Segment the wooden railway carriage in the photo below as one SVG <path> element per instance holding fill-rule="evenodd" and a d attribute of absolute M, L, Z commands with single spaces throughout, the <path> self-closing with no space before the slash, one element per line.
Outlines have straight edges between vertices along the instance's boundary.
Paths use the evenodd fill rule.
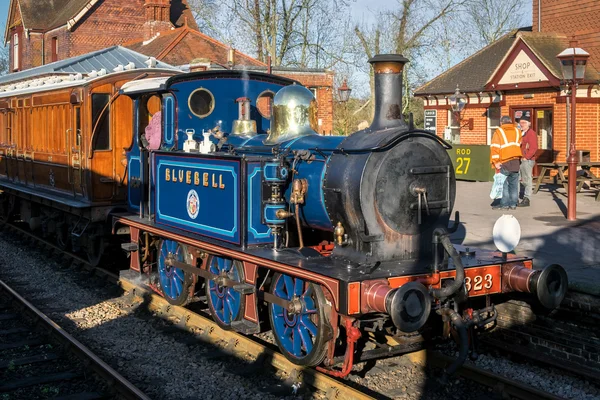
<path fill-rule="evenodd" d="M 309 90 L 288 80 L 265 74 L 236 71 L 209 71 L 127 84 L 122 91 L 135 100 L 134 109 L 144 110 L 154 97 L 161 101 L 164 119 L 161 149 L 147 151 L 139 140 L 127 153 L 130 181 L 129 212 L 114 214 L 113 232 L 129 236 L 130 241 L 122 246 L 131 253 L 131 269 L 122 275 L 148 284 L 173 304 L 184 305 L 203 287 L 209 311 L 220 326 L 249 334 L 269 326 L 282 353 L 296 364 L 322 367 L 329 374 L 343 376 L 349 373 L 355 356 L 364 359 L 411 351 L 423 345 L 428 323 L 438 313 L 447 333 L 456 329 L 460 338 L 460 357 L 448 373 L 465 360 L 468 349 L 468 329 L 485 326 L 498 316 L 489 296 L 514 291 L 533 293 L 546 307 L 556 307 L 565 295 L 567 284 L 565 271 L 558 265 L 535 271 L 530 258 L 479 250 L 466 250 L 450 243 L 448 225 L 456 188 L 452 165 L 446 150 L 450 146 L 434 135 L 407 125 L 402 119 L 402 69 L 406 59 L 396 55 L 380 55 L 371 60 L 375 73 L 375 116 L 371 127 L 346 137 L 319 136 L 313 129 L 315 100 Z M 140 132 L 139 117 L 133 132 Z M 343 360 L 342 370 L 332 367 Z M 359 338 L 361 351 L 354 351 Z"/>
<path fill-rule="evenodd" d="M 98 262 L 104 248 L 107 233 L 105 226 L 109 213 L 116 209 L 124 209 L 127 201 L 127 167 L 125 151 L 132 146 L 132 128 L 133 110 L 131 98 L 119 95 L 119 89 L 124 83 L 140 78 L 175 74 L 174 70 L 154 69 L 137 69 L 84 78 L 81 74 L 50 77 L 36 77 L 24 83 L 7 84 L 0 97 L 0 217 L 17 217 L 33 229 L 55 237 L 58 244 L 63 247 L 72 246 L 87 253 L 92 264 Z"/>

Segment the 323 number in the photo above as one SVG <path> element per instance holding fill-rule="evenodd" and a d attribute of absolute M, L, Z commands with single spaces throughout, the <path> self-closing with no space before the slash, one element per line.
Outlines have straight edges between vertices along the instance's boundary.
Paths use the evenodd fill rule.
<path fill-rule="evenodd" d="M 483 277 L 479 275 L 474 277 L 473 282 L 470 277 L 465 277 L 465 285 L 469 293 L 472 289 L 475 291 L 479 291 L 483 288 L 487 289 L 491 289 L 493 285 L 493 278 L 492 274 L 487 274 Z"/>
<path fill-rule="evenodd" d="M 470 164 L 470 157 L 459 157 L 455 160 L 457 160 L 456 174 L 467 174 Z M 463 169 L 464 166 L 464 171 Z"/>

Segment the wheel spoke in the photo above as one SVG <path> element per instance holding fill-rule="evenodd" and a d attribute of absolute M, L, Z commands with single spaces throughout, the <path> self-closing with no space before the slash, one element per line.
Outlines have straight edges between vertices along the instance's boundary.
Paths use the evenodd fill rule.
<path fill-rule="evenodd" d="M 214 306 L 215 310 L 219 310 L 223 309 L 223 301 L 220 297 L 216 296 L 215 296 L 216 298 L 213 304 L 214 304 Z"/>
<path fill-rule="evenodd" d="M 294 284 L 293 280 L 290 276 L 286 275 L 283 275 L 284 280 L 284 284 L 286 292 L 286 299 L 291 300 L 292 297 L 294 292 Z"/>
<path fill-rule="evenodd" d="M 223 322 L 227 324 L 229 324 L 231 321 L 231 308 L 229 302 L 227 298 L 225 298 L 223 302 L 224 303 L 223 312 Z"/>
<path fill-rule="evenodd" d="M 296 327 L 293 331 L 292 336 L 293 334 L 293 354 L 300 358 L 301 355 L 301 344 L 302 344 L 300 336 L 298 333 L 298 327 Z"/>
<path fill-rule="evenodd" d="M 314 301 L 311 297 L 305 296 L 303 298 L 305 305 L 303 312 L 306 313 L 310 314 L 312 313 L 316 313 L 316 305 Z"/>
<path fill-rule="evenodd" d="M 307 328 L 304 326 L 298 326 L 298 331 L 302 340 L 302 343 L 304 346 L 306 353 L 310 353 L 313 347 L 313 345 L 312 340 Z"/>
<path fill-rule="evenodd" d="M 288 299 L 287 295 L 283 292 L 283 287 L 278 287 L 281 285 L 277 284 L 275 287 L 274 294 L 278 297 L 285 299 Z M 283 286 L 282 284 L 281 286 Z"/>
<path fill-rule="evenodd" d="M 314 336 L 316 336 L 318 331 L 316 326 L 312 321 L 309 316 L 305 315 L 304 314 L 301 318 L 302 325 Z"/>
<path fill-rule="evenodd" d="M 175 291 L 175 297 L 182 293 L 183 289 L 183 280 L 179 280 L 175 274 L 172 279 L 172 285 Z"/>
<path fill-rule="evenodd" d="M 300 279 L 296 278 L 294 284 L 294 295 L 297 296 L 301 296 L 302 294 L 304 283 L 304 281 Z"/>
<path fill-rule="evenodd" d="M 292 352 L 293 348 L 292 350 L 293 345 L 291 335 L 291 328 L 289 335 L 286 330 L 283 335 L 280 336 L 280 338 L 282 345 L 288 352 Z"/>

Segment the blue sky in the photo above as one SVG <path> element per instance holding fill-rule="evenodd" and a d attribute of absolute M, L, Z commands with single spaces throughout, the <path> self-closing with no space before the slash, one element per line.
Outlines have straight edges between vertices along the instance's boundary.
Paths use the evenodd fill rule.
<path fill-rule="evenodd" d="M 0 23 L 3 28 L 6 22 L 8 12 L 9 0 L 0 0 Z"/>

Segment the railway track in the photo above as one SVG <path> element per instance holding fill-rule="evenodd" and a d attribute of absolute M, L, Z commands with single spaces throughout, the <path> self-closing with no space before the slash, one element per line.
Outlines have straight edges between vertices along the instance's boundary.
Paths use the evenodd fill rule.
<path fill-rule="evenodd" d="M 272 346 L 251 336 L 245 336 L 234 332 L 221 330 L 213 321 L 206 316 L 186 308 L 173 306 L 150 290 L 126 279 L 119 279 L 115 274 L 98 267 L 91 267 L 87 261 L 72 253 L 65 253 L 52 243 L 36 237 L 26 230 L 16 226 L 4 224 L 3 229 L 21 237 L 31 238 L 42 245 L 36 247 L 47 255 L 58 257 L 62 257 L 64 261 L 87 269 L 99 277 L 118 284 L 128 294 L 130 302 L 143 302 L 147 308 L 162 318 L 169 321 L 177 328 L 192 333 L 197 340 L 215 346 L 223 356 L 240 358 L 253 368 L 270 366 L 280 371 L 287 377 L 285 383 L 291 391 L 300 388 L 310 388 L 327 399 L 353 399 L 394 398 L 403 393 L 398 388 L 385 391 L 379 391 L 352 382 L 335 379 L 312 369 L 305 369 L 291 363 Z M 532 387 L 476 367 L 468 363 L 457 372 L 467 379 L 490 388 L 504 396 L 521 399 L 557 399 L 561 398 Z M 453 360 L 440 353 L 424 350 L 402 358 L 418 364 L 442 368 Z M 394 365 L 394 358 L 381 361 L 384 365 L 380 370 L 384 374 L 390 371 L 384 364 Z"/>
<path fill-rule="evenodd" d="M 116 398 L 123 399 L 149 399 L 146 395 L 35 307 L 4 282 L 0 281 L 0 364 L 0 372 L 3 378 L 0 382 L 0 393 L 5 393 L 10 398 L 36 399 L 61 396 L 76 399 Z M 93 374 L 86 374 L 84 370 L 91 370 Z"/>
<path fill-rule="evenodd" d="M 587 303 L 600 302 L 599 299 L 570 292 L 562 306 L 548 315 L 536 314 L 528 304 L 521 301 L 511 300 L 499 306 L 499 313 L 498 326 L 489 334 L 482 336 L 481 341 L 484 347 L 497 349 L 520 357 L 524 356 L 538 363 L 560 369 L 575 375 L 583 377 L 593 382 L 600 382 L 600 315 L 595 307 L 589 307 Z"/>

